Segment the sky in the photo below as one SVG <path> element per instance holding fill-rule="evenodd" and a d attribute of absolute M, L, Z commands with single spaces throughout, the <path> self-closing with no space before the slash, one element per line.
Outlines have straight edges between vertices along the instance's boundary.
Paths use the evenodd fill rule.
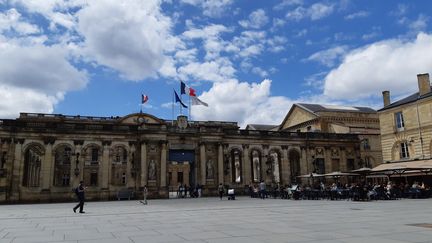
<path fill-rule="evenodd" d="M 432 72 L 432 1 L 426 0 L 337 0 L 329 1 L 292 0 L 79 0 L 0 0 L 0 118 L 16 118 L 22 112 L 96 116 L 123 116 L 141 111 L 169 121 L 182 112 L 192 120 L 237 122 L 241 128 L 249 124 L 280 124 L 294 103 L 311 103 L 382 108 L 382 91 L 389 90 L 393 101 L 418 91 L 416 74 Z M 194 89 L 199 99 L 207 103 L 209 107 L 198 105 L 180 111 L 178 102 L 173 104 L 173 90 L 179 92 L 181 80 Z M 141 93 L 148 95 L 149 101 L 141 105 Z M 182 95 L 183 102 L 189 106 L 188 96 Z"/>

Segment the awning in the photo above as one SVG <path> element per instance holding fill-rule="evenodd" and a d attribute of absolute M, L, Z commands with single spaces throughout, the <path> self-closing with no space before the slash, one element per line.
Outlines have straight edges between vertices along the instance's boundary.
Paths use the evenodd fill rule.
<path fill-rule="evenodd" d="M 427 171 L 432 169 L 432 159 L 428 159 L 426 160 L 418 160 L 402 162 L 395 162 L 387 163 L 379 165 L 371 170 L 371 172 L 379 172 L 392 171 L 396 173 L 402 173 L 405 171 L 418 170 L 422 171 L 423 170 Z"/>

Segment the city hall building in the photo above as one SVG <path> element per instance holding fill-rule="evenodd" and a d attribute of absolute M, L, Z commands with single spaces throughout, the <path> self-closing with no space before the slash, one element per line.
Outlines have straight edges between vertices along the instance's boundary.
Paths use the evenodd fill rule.
<path fill-rule="evenodd" d="M 170 192 L 177 191 L 179 184 L 190 186 L 202 185 L 204 197 L 215 195 L 220 182 L 242 194 L 248 185 L 262 181 L 269 185 L 287 185 L 300 182 L 298 176 L 313 173 L 327 173 L 335 171 L 348 171 L 366 166 L 373 167 L 382 162 L 379 137 L 379 120 L 375 110 L 359 107 L 336 107 L 296 103 L 279 126 L 252 124 L 241 130 L 236 122 L 199 121 L 188 121 L 186 116 L 180 116 L 175 120 L 166 120 L 144 113 L 131 114 L 123 117 L 98 117 L 51 114 L 21 113 L 18 119 L 0 119 L 0 203 L 64 201 L 71 200 L 72 190 L 82 179 L 88 187 L 86 197 L 90 200 L 106 200 L 115 199 L 118 191 L 129 190 L 137 197 L 141 197 L 143 186 L 147 184 L 151 198 L 169 198 Z"/>

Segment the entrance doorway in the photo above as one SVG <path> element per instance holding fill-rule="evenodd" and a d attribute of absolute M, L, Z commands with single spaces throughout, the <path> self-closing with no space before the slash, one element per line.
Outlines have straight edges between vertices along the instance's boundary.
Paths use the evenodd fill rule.
<path fill-rule="evenodd" d="M 196 181 L 195 161 L 195 150 L 175 150 L 173 149 L 169 151 L 169 162 L 167 168 L 168 177 L 168 181 L 167 181 L 170 193 L 170 198 L 177 197 L 178 190 L 180 185 L 185 185 L 189 188 L 191 186 L 195 186 Z"/>

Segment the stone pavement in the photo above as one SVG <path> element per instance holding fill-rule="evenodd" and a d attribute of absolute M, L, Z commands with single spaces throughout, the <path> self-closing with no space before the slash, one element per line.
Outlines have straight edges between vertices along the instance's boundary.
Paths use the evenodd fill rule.
<path fill-rule="evenodd" d="M 334 243 L 343 242 L 361 243 L 366 242 L 394 243 L 409 242 L 432 242 L 432 199 L 413 199 L 365 202 L 313 200 L 298 201 L 275 199 L 252 199 L 240 196 L 236 201 L 221 200 L 214 198 L 156 200 L 149 200 L 149 205 L 144 206 L 138 201 L 88 202 L 85 206 L 85 214 L 73 213 L 72 208 L 75 203 L 12 205 L 0 205 L 0 243 L 11 242 L 101 242 L 105 243 L 130 242 L 181 242 L 185 243 L 200 242 L 218 243 L 227 242 L 244 243 L 267 242 L 330 242 Z"/>

